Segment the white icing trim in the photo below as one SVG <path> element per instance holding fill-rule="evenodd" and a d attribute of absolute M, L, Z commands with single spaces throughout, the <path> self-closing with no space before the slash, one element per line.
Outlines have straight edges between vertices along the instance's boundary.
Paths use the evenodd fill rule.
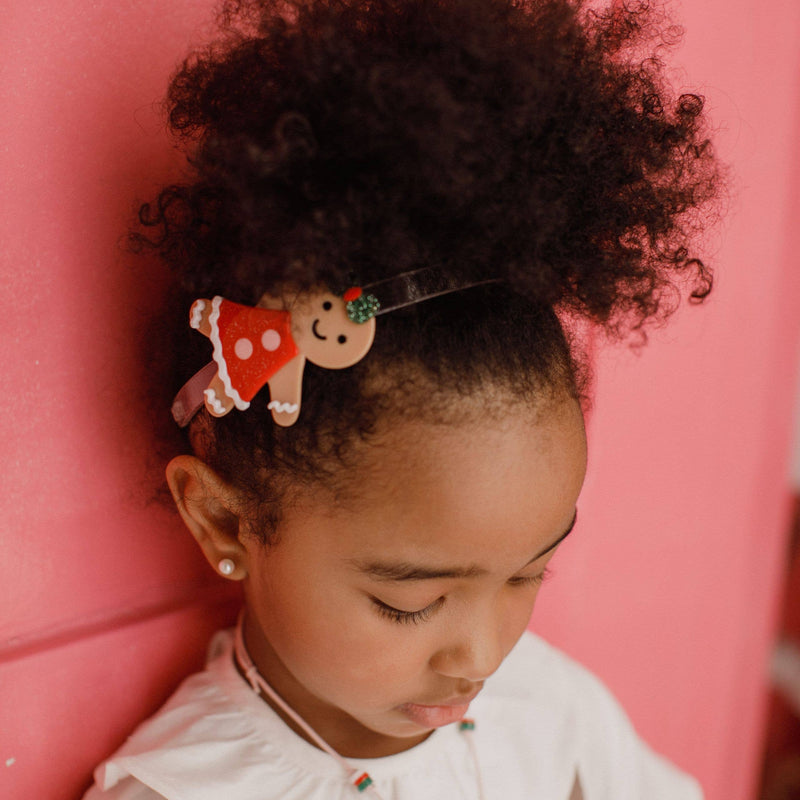
<path fill-rule="evenodd" d="M 223 300 L 222 296 L 215 296 L 212 301 L 212 310 L 209 315 L 208 320 L 211 330 L 209 337 L 213 344 L 213 358 L 217 365 L 219 377 L 225 388 L 225 393 L 233 400 L 235 407 L 239 410 L 245 410 L 251 406 L 249 402 L 243 400 L 236 389 L 234 389 L 228 372 L 218 327 L 219 309 Z"/>
<path fill-rule="evenodd" d="M 214 389 L 208 388 L 203 393 L 207 401 L 218 415 L 223 415 L 227 412 L 224 406 L 218 398 Z"/>
<path fill-rule="evenodd" d="M 190 325 L 193 329 L 199 329 L 202 322 L 202 314 L 206 307 L 205 299 L 198 299 L 193 303 L 191 308 Z"/>
<path fill-rule="evenodd" d="M 273 400 L 267 406 L 268 410 L 274 410 L 280 413 L 295 413 L 299 408 L 299 404 L 283 403 Z"/>

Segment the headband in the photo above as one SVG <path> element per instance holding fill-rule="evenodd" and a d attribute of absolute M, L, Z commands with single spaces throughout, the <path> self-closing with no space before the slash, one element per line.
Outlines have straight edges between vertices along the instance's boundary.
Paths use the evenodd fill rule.
<path fill-rule="evenodd" d="M 276 423 L 284 427 L 293 426 L 299 415 L 304 367 L 307 360 L 322 368 L 339 369 L 354 365 L 368 353 L 374 339 L 376 317 L 429 299 L 497 281 L 493 279 L 474 281 L 459 280 L 437 269 L 422 268 L 361 287 L 352 287 L 340 296 L 324 291 L 302 292 L 293 297 L 286 308 L 285 301 L 268 294 L 263 295 L 255 307 L 244 306 L 217 296 L 211 300 L 199 299 L 193 303 L 190 312 L 190 326 L 209 338 L 213 346 L 213 360 L 187 381 L 175 397 L 171 411 L 177 424 L 184 428 L 204 405 L 212 416 L 222 417 L 233 409 L 246 410 L 256 393 L 266 384 L 270 394 L 268 406 Z"/>

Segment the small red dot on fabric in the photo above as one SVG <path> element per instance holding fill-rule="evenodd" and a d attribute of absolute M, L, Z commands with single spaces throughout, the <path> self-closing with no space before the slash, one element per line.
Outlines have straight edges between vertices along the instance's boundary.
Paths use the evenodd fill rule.
<path fill-rule="evenodd" d="M 344 292 L 343 298 L 345 302 L 351 302 L 359 298 L 364 291 L 359 287 L 352 287 Z"/>

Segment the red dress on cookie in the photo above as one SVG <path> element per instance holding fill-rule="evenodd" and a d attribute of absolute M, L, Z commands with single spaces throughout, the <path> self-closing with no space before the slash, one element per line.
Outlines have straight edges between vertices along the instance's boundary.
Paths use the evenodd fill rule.
<path fill-rule="evenodd" d="M 217 296 L 211 302 L 212 309 L 208 317 L 211 330 L 210 338 L 214 347 L 213 357 L 227 393 L 238 409 L 243 410 L 249 407 L 249 402 L 271 377 L 300 353 L 291 333 L 291 314 L 287 311 L 244 306 Z M 204 309 L 207 301 L 199 300 L 192 306 L 192 326 L 199 327 L 194 323 Z"/>

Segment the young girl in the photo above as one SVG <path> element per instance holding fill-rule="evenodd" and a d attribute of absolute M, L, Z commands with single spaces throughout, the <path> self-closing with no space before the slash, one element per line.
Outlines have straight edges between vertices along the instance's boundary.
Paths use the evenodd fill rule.
<path fill-rule="evenodd" d="M 237 627 L 214 638 L 206 671 L 195 675 L 98 770 L 87 800 L 342 800 L 353 797 L 494 800 L 687 800 L 701 796 L 698 786 L 644 745 L 605 688 L 585 670 L 525 630 L 550 558 L 573 528 L 587 458 L 582 416 L 586 370 L 570 331 L 586 319 L 615 334 L 635 332 L 672 311 L 682 286 L 700 300 L 710 291 L 710 274 L 690 249 L 706 203 L 715 196 L 718 175 L 696 95 L 673 96 L 658 59 L 666 37 L 657 14 L 645 7 L 592 10 L 572 0 L 239 0 L 223 7 L 221 40 L 186 61 L 170 85 L 168 119 L 185 144 L 192 172 L 184 184 L 166 187 L 141 213 L 140 243 L 154 243 L 177 276 L 162 339 L 168 363 L 154 385 L 170 387 L 174 421 L 188 433 L 184 453 L 170 460 L 166 477 L 179 513 L 213 568 L 243 589 L 244 608 Z"/>

